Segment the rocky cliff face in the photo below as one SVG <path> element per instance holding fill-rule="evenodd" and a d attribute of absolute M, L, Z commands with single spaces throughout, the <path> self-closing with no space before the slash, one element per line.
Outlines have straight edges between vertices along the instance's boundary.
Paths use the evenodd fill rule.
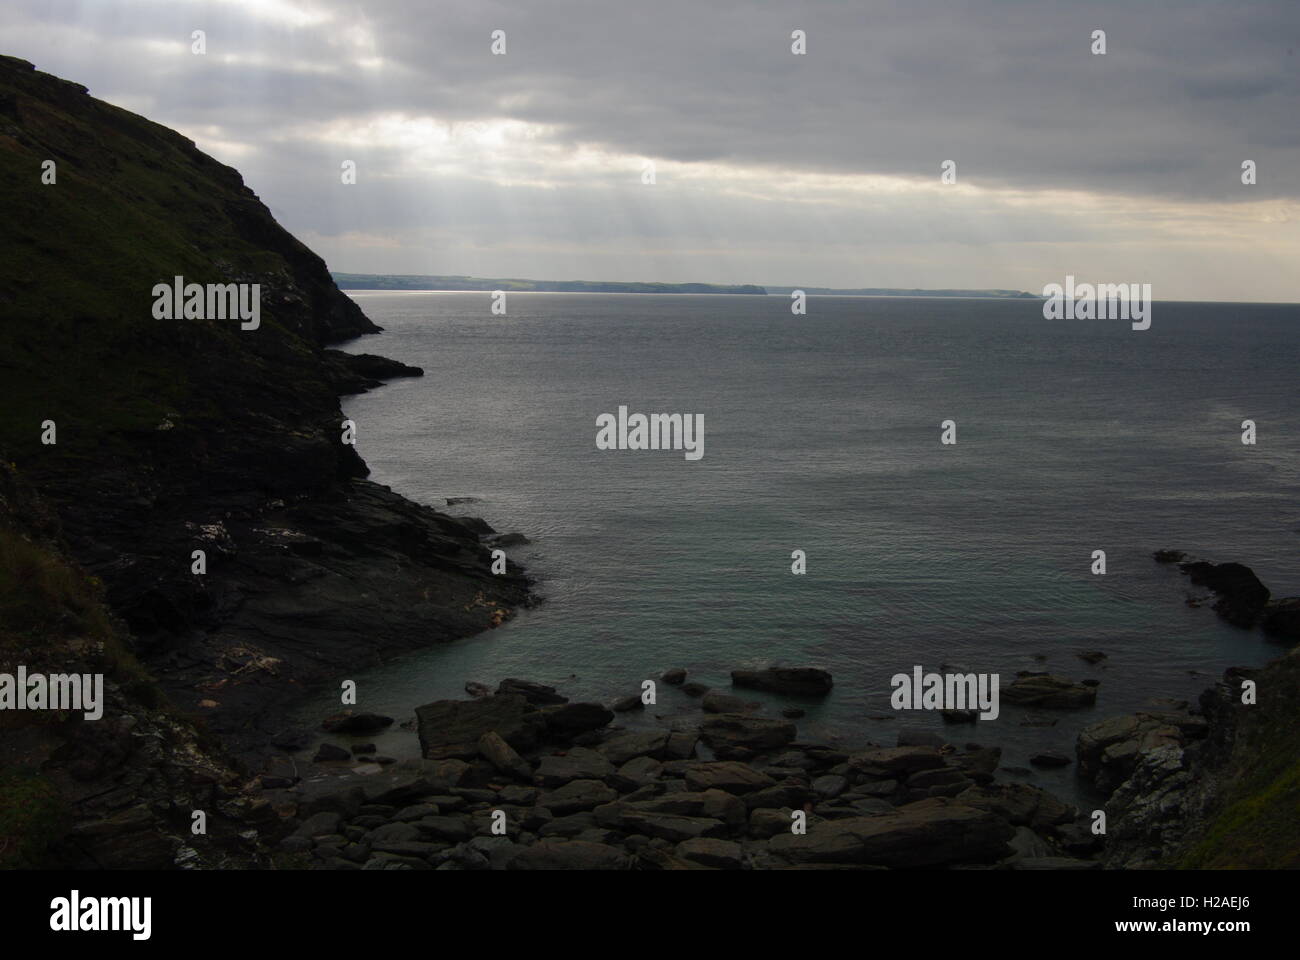
<path fill-rule="evenodd" d="M 1104 861 L 1109 868 L 1293 868 L 1300 864 L 1300 658 L 1300 647 L 1258 669 L 1230 667 L 1215 686 L 1202 694 L 1196 709 L 1170 709 L 1109 718 L 1082 731 L 1076 746 L 1080 774 L 1104 796 L 1108 824 Z M 1188 561 L 1177 550 L 1156 553 L 1158 562 L 1178 562 L 1194 583 L 1216 593 L 1215 612 L 1236 625 L 1249 626 L 1261 619 L 1267 636 L 1295 641 L 1294 624 L 1269 622 L 1269 611 L 1288 611 L 1296 598 L 1269 602 L 1270 592 L 1243 564 Z"/>
<path fill-rule="evenodd" d="M 27 62 L 0 56 L 0 203 L 8 219 L 0 250 L 0 454 L 61 530 L 57 553 L 74 572 L 102 580 L 107 609 L 123 623 L 123 644 L 184 718 L 196 718 L 226 747 L 255 763 L 280 733 L 280 711 L 287 703 L 397 651 L 468 635 L 497 625 L 529 597 L 519 569 L 493 576 L 483 522 L 439 515 L 362 478 L 368 471 L 353 447 L 343 442 L 339 394 L 371 388 L 384 378 L 421 372 L 371 356 L 355 358 L 326 346 L 379 329 L 333 283 L 323 261 L 281 228 L 236 171 L 206 156 L 182 135 L 89 96 L 85 88 L 37 71 Z M 153 287 L 178 275 L 188 283 L 257 283 L 261 289 L 260 327 L 245 331 L 237 319 L 156 319 Z M 14 503 L 0 522 L 11 543 L 32 542 L 27 507 Z M 12 651 L 40 652 L 41 636 L 26 636 Z M 195 550 L 206 555 L 206 573 L 193 572 Z M 323 715 L 338 707 L 336 691 L 321 702 Z M 45 650 L 57 661 L 62 649 L 50 636 Z"/>

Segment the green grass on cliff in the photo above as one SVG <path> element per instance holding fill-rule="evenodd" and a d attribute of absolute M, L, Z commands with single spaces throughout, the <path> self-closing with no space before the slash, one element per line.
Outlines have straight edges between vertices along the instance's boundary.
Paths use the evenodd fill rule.
<path fill-rule="evenodd" d="M 296 249 L 296 241 L 280 230 L 234 170 L 197 151 L 180 134 L 85 95 L 77 85 L 35 71 L 0 55 L 0 204 L 6 223 L 0 234 L 0 375 L 5 397 L 0 407 L 0 446 L 24 467 L 79 466 L 135 456 L 140 436 L 153 433 L 175 410 L 185 414 L 176 430 L 201 435 L 226 417 L 227 393 L 238 395 L 237 383 L 222 391 L 228 371 L 253 384 L 273 384 L 312 366 L 310 345 L 278 323 L 278 311 L 267 303 L 267 282 L 288 283 L 294 269 L 272 245 Z M 153 285 L 179 276 L 199 285 L 245 278 L 263 283 L 262 333 L 257 337 L 241 336 L 236 322 L 153 319 Z M 58 445 L 41 445 L 41 424 L 48 419 L 58 424 Z M 57 163 L 55 184 L 41 183 L 43 161 Z"/>
<path fill-rule="evenodd" d="M 1300 869 L 1300 647 L 1267 667 L 1259 676 L 1258 702 L 1240 722 L 1230 764 L 1224 775 L 1224 781 L 1231 784 L 1220 808 L 1182 859 L 1180 866 L 1190 869 Z"/>

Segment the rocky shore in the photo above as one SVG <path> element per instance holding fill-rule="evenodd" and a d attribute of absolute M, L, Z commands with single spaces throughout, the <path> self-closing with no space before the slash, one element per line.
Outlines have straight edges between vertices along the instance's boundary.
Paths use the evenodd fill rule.
<path fill-rule="evenodd" d="M 743 713 L 704 713 L 660 729 L 626 729 L 615 724 L 616 712 L 600 703 L 570 703 L 552 687 L 510 678 L 470 699 L 437 701 L 415 711 L 423 759 L 393 765 L 381 773 L 357 774 L 348 760 L 315 762 L 293 774 L 288 760 L 254 787 L 281 819 L 275 859 L 323 869 L 410 870 L 912 868 L 1094 869 L 1098 843 L 1077 811 L 1032 785 L 996 782 L 1000 749 L 971 743 L 956 747 L 933 737 L 901 737 L 899 745 L 875 746 L 851 753 L 799 741 L 795 722 Z M 737 671 L 740 685 L 780 690 L 829 687 L 829 674 L 807 668 L 768 680 Z M 359 721 L 356 749 L 365 761 L 365 734 L 383 721 L 375 718 L 335 718 L 328 725 Z M 668 672 L 666 682 L 685 680 L 685 670 Z"/>

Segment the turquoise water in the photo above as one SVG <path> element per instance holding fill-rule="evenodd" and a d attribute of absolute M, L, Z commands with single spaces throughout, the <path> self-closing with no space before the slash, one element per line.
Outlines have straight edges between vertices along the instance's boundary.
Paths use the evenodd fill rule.
<path fill-rule="evenodd" d="M 348 345 L 425 367 L 426 375 L 344 401 L 373 478 L 411 498 L 525 533 L 534 543 L 510 551 L 537 579 L 545 604 L 479 637 L 421 653 L 359 677 L 363 707 L 407 718 L 418 703 L 463 695 L 463 683 L 515 676 L 556 684 L 569 697 L 610 700 L 669 667 L 684 666 L 701 682 L 726 688 L 730 669 L 775 660 L 823 665 L 835 674 L 835 692 L 799 722 L 802 738 L 857 746 L 869 740 L 892 744 L 903 726 L 933 729 L 955 741 L 1002 745 L 1004 765 L 1024 767 L 1033 751 L 1070 752 L 1080 726 L 1161 697 L 1192 698 L 1229 664 L 1259 664 L 1280 648 L 1184 603 L 1191 585 L 1149 556 L 1161 546 L 1248 564 L 1277 595 L 1300 594 L 1300 429 L 1296 421 L 1300 307 L 1158 302 L 1150 331 L 1134 332 L 1125 321 L 1045 321 L 1037 301 L 812 297 L 802 318 L 781 297 L 510 294 L 507 317 L 491 315 L 489 293 L 353 293 L 354 298 L 387 332 Z M 933 714 L 891 711 L 889 679 L 916 666 L 1001 673 L 1004 686 L 1023 668 L 1102 680 L 1095 709 L 1050 712 L 1056 727 L 1022 726 L 1033 712 L 1003 704 L 1000 719 L 946 729 Z M 598 451 L 595 419 L 623 404 L 632 411 L 704 414 L 706 455 L 695 463 L 672 451 Z M 698 703 L 661 684 L 659 715 L 698 712 Z M 414 734 L 395 729 L 379 742 L 390 755 L 417 753 Z M 1068 796 L 1075 791 L 1069 767 L 1028 776 Z M 1256 447 L 1239 442 L 1246 417 L 1259 424 Z M 957 421 L 957 445 L 939 443 L 944 419 Z M 807 551 L 808 574 L 789 572 L 794 549 Z M 1107 576 L 1089 572 L 1095 549 L 1107 551 Z M 1099 648 L 1110 658 L 1094 668 L 1075 656 Z M 447 509 L 444 498 L 465 496 L 480 502 Z"/>

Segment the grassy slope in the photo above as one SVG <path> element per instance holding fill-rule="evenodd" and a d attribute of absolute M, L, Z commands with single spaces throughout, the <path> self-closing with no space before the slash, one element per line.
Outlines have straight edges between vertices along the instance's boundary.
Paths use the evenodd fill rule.
<path fill-rule="evenodd" d="M 185 411 L 178 429 L 196 439 L 233 414 L 225 385 L 238 388 L 241 408 L 302 409 L 301 395 L 311 393 L 310 406 L 330 407 L 335 402 L 315 358 L 321 341 L 375 329 L 331 283 L 322 261 L 280 228 L 235 171 L 204 155 L 173 131 L 87 96 L 80 86 L 41 73 L 12 58 L 0 56 L 0 206 L 7 222 L 0 238 L 0 367 L 5 401 L 0 406 L 0 446 L 22 465 L 39 456 L 42 463 L 102 460 L 106 454 L 131 456 L 134 437 L 159 425 L 174 411 Z M 263 328 L 256 336 L 239 330 L 237 321 L 154 320 L 152 286 L 179 274 L 190 282 L 261 282 Z M 58 448 L 40 448 L 40 423 L 49 418 L 59 424 Z M 41 184 L 41 163 L 49 158 L 57 163 L 57 183 Z"/>
<path fill-rule="evenodd" d="M 1194 869 L 1246 868 L 1251 869 L 1300 869 L 1300 647 L 1266 667 L 1259 677 L 1258 704 L 1241 708 L 1247 711 L 1239 723 L 1228 767 L 1222 773 L 1223 782 L 1230 784 L 1217 812 L 1199 833 L 1199 838 L 1184 855 L 1181 866 Z"/>

